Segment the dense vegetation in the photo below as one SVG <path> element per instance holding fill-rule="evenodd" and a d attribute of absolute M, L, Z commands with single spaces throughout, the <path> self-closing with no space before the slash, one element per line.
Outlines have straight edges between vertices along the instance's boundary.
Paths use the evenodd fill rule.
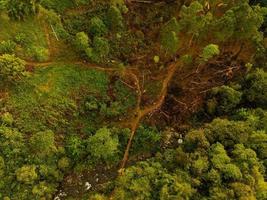
<path fill-rule="evenodd" d="M 147 0 L 0 0 L 0 200 L 86 200 L 133 200 L 263 200 L 267 199 L 267 21 L 267 4 L 265 0 Z"/>

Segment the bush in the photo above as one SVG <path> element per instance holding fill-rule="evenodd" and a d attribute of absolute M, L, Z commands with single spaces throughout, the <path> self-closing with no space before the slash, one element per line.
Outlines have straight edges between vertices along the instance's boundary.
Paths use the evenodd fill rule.
<path fill-rule="evenodd" d="M 178 50 L 180 43 L 177 34 L 179 33 L 180 29 L 180 28 L 176 19 L 177 18 L 173 18 L 165 24 L 162 29 L 160 35 L 161 40 L 161 44 L 165 50 L 166 50 L 170 53 L 173 54 Z"/>
<path fill-rule="evenodd" d="M 25 63 L 26 65 L 25 61 L 21 60 L 21 59 L 9 54 L 5 54 L 1 56 L 0 57 L 0 81 L 1 79 L 10 83 L 12 83 L 19 80 L 25 76 L 26 74 Z"/>
<path fill-rule="evenodd" d="M 17 0 L 10 0 L 8 1 L 7 2 L 7 12 L 10 18 L 16 20 L 24 20 L 29 16 L 36 14 L 38 11 L 38 0 L 23 0 L 25 1 Z"/>
<path fill-rule="evenodd" d="M 122 30 L 123 26 L 123 18 L 119 9 L 115 6 L 111 6 L 108 11 L 107 16 L 107 24 L 110 29 L 114 31 L 118 31 Z"/>
<path fill-rule="evenodd" d="M 33 51 L 33 55 L 35 60 L 41 62 L 47 61 L 49 58 L 49 50 L 45 48 L 41 47 L 35 47 L 31 50 Z"/>
<path fill-rule="evenodd" d="M 262 106 L 260 107 L 266 108 L 267 104 L 266 105 L 267 99 L 267 73 L 263 71 L 265 70 L 259 69 L 256 70 L 256 71 L 246 76 L 245 81 L 243 85 L 244 94 L 245 98 L 249 103 L 253 103 L 255 107 L 256 106 Z"/>
<path fill-rule="evenodd" d="M 206 46 L 203 50 L 201 56 L 200 56 L 203 61 L 205 62 L 212 58 L 213 57 L 220 54 L 219 46 L 214 44 L 210 44 Z"/>
<path fill-rule="evenodd" d="M 95 36 L 102 36 L 106 34 L 107 33 L 107 29 L 105 25 L 101 19 L 97 17 L 93 17 L 90 21 L 89 26 L 89 31 L 90 35 L 94 37 Z"/>
<path fill-rule="evenodd" d="M 17 180 L 26 184 L 33 184 L 33 183 L 38 177 L 37 173 L 36 172 L 36 166 L 30 165 L 26 165 L 16 170 L 16 174 Z"/>
<path fill-rule="evenodd" d="M 8 41 L 2 41 L 0 44 L 0 54 L 5 54 L 3 53 L 10 54 L 11 54 L 15 52 L 16 44 L 16 43 L 11 40 L 6 40 Z"/>
<path fill-rule="evenodd" d="M 10 125 L 9 126 L 13 124 L 14 120 L 12 115 L 10 113 L 6 112 L 7 113 L 2 114 L 1 118 L 1 122 L 6 125 Z"/>
<path fill-rule="evenodd" d="M 80 32 L 76 34 L 75 40 L 75 44 L 78 50 L 81 51 L 85 51 L 89 46 L 90 41 L 88 35 L 84 32 Z"/>
<path fill-rule="evenodd" d="M 220 87 L 216 87 L 211 90 L 210 97 L 206 104 L 207 106 L 207 110 L 209 114 L 214 114 L 216 113 L 220 115 L 222 114 L 229 113 L 240 103 L 242 95 L 242 93 L 228 86 L 222 86 Z"/>

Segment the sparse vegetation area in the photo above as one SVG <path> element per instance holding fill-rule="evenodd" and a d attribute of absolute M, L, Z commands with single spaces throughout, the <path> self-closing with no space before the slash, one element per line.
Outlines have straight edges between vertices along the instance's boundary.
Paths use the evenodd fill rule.
<path fill-rule="evenodd" d="M 142 200 L 221 200 L 225 199 L 250 200 L 263 200 L 267 199 L 267 54 L 266 43 L 267 5 L 264 0 L 253 1 L 245 0 L 187 1 L 83 0 L 0 0 L 0 199 L 7 200 Z"/>

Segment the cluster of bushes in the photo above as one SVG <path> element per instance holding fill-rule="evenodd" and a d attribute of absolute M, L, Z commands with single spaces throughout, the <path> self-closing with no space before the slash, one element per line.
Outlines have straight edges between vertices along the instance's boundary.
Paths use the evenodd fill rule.
<path fill-rule="evenodd" d="M 267 73 L 262 69 L 257 69 L 252 72 L 246 75 L 244 79 L 240 84 L 232 86 L 222 86 L 214 88 L 210 91 L 206 105 L 206 110 L 209 114 L 222 115 L 232 113 L 236 108 L 241 107 L 245 105 L 253 108 L 257 107 L 266 108 L 267 96 Z"/>
<path fill-rule="evenodd" d="M 24 54 L 24 56 L 28 56 L 37 61 L 44 62 L 42 61 L 47 61 L 49 57 L 49 50 L 43 47 L 35 46 L 27 36 L 23 33 L 19 33 L 11 40 L 5 40 L 0 43 L 0 54 L 20 54 L 20 52 Z"/>
<path fill-rule="evenodd" d="M 104 63 L 108 61 L 110 52 L 110 43 L 107 37 L 109 32 L 120 32 L 123 28 L 123 20 L 122 15 L 120 9 L 115 6 L 110 6 L 110 7 L 105 14 L 106 16 L 102 19 L 96 16 L 91 18 L 88 24 L 88 32 L 80 32 L 76 34 L 75 39 L 75 45 L 77 49 L 85 55 L 87 59 L 97 63 Z"/>
<path fill-rule="evenodd" d="M 96 130 L 92 130 L 87 136 L 81 136 L 77 134 L 57 135 L 50 130 L 46 130 L 30 134 L 23 133 L 15 128 L 13 117 L 9 112 L 0 114 L 0 145 L 1 149 L 0 156 L 0 198 L 13 199 L 52 199 L 53 194 L 57 191 L 57 187 L 63 180 L 64 174 L 74 169 L 79 170 L 88 169 L 88 165 L 93 166 L 100 164 L 111 165 L 117 162 L 122 155 L 127 142 L 130 131 L 126 129 L 108 128 L 104 127 Z M 62 139 L 64 140 L 58 143 Z"/>

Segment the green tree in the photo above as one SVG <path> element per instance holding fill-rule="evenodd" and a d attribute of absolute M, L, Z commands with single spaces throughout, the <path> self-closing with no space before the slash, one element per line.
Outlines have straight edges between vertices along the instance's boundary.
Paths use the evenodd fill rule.
<path fill-rule="evenodd" d="M 124 26 L 123 23 L 123 18 L 121 13 L 119 9 L 115 6 L 111 6 L 108 11 L 107 16 L 107 24 L 110 29 L 114 31 L 118 31 L 122 30 L 123 26 Z"/>
<path fill-rule="evenodd" d="M 57 150 L 55 143 L 54 133 L 51 131 L 44 131 L 42 132 L 34 133 L 30 139 L 30 145 L 32 149 L 36 154 L 42 158 L 53 155 Z"/>
<path fill-rule="evenodd" d="M 227 86 L 222 86 L 213 88 L 212 89 L 210 93 L 210 96 L 207 102 L 207 110 L 209 114 L 217 114 L 221 115 L 223 114 L 232 112 L 234 108 L 238 107 L 237 106 L 241 101 L 242 93 L 238 91 L 231 87 Z"/>
<path fill-rule="evenodd" d="M 249 133 L 252 131 L 250 127 L 246 122 L 240 121 L 230 121 L 226 119 L 222 119 L 216 118 L 218 119 L 215 119 L 210 123 L 206 125 L 204 130 L 205 134 L 208 139 L 209 142 L 213 144 L 213 143 L 220 142 L 226 148 L 233 148 L 234 144 L 245 143 L 248 141 Z"/>
<path fill-rule="evenodd" d="M 260 69 L 255 69 L 257 70 L 251 73 L 246 76 L 245 81 L 243 85 L 244 95 L 247 101 L 254 104 L 254 106 L 260 106 L 264 108 L 266 108 L 267 96 L 267 74 L 264 70 Z"/>
<path fill-rule="evenodd" d="M 178 49 L 180 45 L 180 42 L 177 35 L 179 33 L 180 29 L 180 28 L 176 19 L 177 18 L 173 18 L 169 21 L 163 26 L 160 34 L 161 44 L 166 51 L 171 54 L 175 54 Z"/>
<path fill-rule="evenodd" d="M 98 161 L 100 159 L 105 162 L 109 162 L 113 161 L 117 159 L 118 151 L 118 147 L 119 143 L 118 138 L 117 136 L 112 136 L 112 135 L 111 131 L 107 128 L 101 128 L 92 136 L 88 139 L 88 149 L 94 160 L 94 161 Z"/>
<path fill-rule="evenodd" d="M 203 61 L 206 62 L 210 59 L 220 54 L 219 46 L 215 44 L 210 44 L 205 47 L 204 48 L 200 56 Z"/>

